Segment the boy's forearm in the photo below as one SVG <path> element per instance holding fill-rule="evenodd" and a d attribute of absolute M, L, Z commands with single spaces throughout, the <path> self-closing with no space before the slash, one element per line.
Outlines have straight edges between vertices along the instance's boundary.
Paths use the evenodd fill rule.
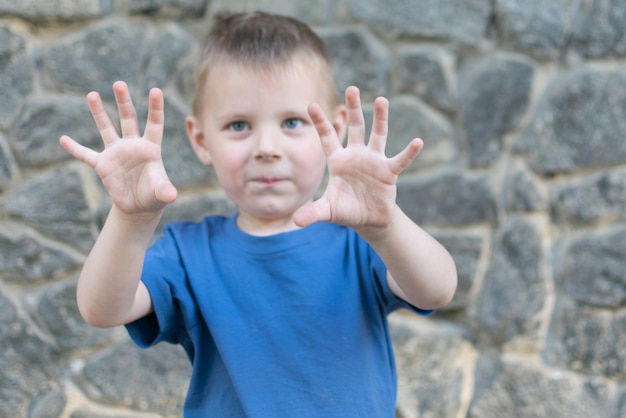
<path fill-rule="evenodd" d="M 160 219 L 160 213 L 139 220 L 126 218 L 114 205 L 85 263 L 78 282 L 77 293 L 78 307 L 85 321 L 91 325 L 105 328 L 124 324 L 150 312 L 152 304 L 144 287 L 138 292 L 145 253 L 151 241 L 153 234 Z"/>
<path fill-rule="evenodd" d="M 392 222 L 385 228 L 366 229 L 357 231 L 377 252 L 385 264 L 389 273 L 392 277 L 390 285 L 396 294 L 420 309 L 438 309 L 448 304 L 454 295 L 457 284 L 457 273 L 455 263 L 448 251 L 435 239 L 412 221 L 396 206 Z M 394 289 L 394 282 L 399 288 Z"/>

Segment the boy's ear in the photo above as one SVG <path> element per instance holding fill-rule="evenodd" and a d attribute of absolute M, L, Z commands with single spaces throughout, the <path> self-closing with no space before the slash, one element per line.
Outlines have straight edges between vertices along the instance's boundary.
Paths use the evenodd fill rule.
<path fill-rule="evenodd" d="M 196 117 L 191 115 L 186 117 L 186 129 L 189 140 L 192 147 L 199 160 L 204 164 L 207 165 L 211 164 L 211 157 L 206 138 Z"/>
<path fill-rule="evenodd" d="M 342 144 L 344 143 L 346 135 L 347 127 L 347 109 L 345 105 L 338 105 L 335 110 L 332 121 L 332 124 L 336 131 L 339 139 Z"/>

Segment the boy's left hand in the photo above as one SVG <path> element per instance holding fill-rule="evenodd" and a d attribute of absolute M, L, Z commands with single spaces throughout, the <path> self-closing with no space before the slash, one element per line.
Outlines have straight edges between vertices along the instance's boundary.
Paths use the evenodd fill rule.
<path fill-rule="evenodd" d="M 345 148 L 334 127 L 317 104 L 310 105 L 308 111 L 319 135 L 327 160 L 329 175 L 328 185 L 321 198 L 300 208 L 294 215 L 294 221 L 301 227 L 319 221 L 327 221 L 348 226 L 357 229 L 383 228 L 390 224 L 396 211 L 396 182 L 399 174 L 416 158 L 423 146 L 423 141 L 418 138 L 413 139 L 401 152 L 390 158 L 385 157 L 385 148 L 387 140 L 389 101 L 381 96 L 375 100 L 373 121 L 369 141 L 365 141 L 365 124 L 361 106 L 359 90 L 353 86 L 346 89 L 345 96 L 348 128 L 347 143 Z"/>

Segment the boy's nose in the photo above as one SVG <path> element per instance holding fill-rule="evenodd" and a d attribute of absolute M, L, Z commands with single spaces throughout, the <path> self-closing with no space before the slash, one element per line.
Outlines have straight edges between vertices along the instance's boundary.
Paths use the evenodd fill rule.
<path fill-rule="evenodd" d="M 269 129 L 263 129 L 258 132 L 257 137 L 255 154 L 255 158 L 261 160 L 268 160 L 279 159 L 282 155 L 282 151 L 280 145 L 280 141 L 279 134 L 273 130 Z"/>

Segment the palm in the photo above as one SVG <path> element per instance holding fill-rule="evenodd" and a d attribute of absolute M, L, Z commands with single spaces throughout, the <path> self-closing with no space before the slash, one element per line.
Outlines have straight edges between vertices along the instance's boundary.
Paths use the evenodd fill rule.
<path fill-rule="evenodd" d="M 369 141 L 365 142 L 365 127 L 358 89 L 351 87 L 346 90 L 346 103 L 348 115 L 348 143 L 343 148 L 336 132 L 332 125 L 327 119 L 318 105 L 311 105 L 309 112 L 319 134 L 328 161 L 329 179 L 327 188 L 320 199 L 300 209 L 294 217 L 298 224 L 305 225 L 317 221 L 328 221 L 357 228 L 384 226 L 388 224 L 394 211 L 396 194 L 396 181 L 399 174 L 410 164 L 420 151 L 423 144 L 421 140 L 415 138 L 403 151 L 391 158 L 387 158 L 384 153 L 387 138 L 388 102 L 381 97 L 375 101 L 374 120 Z"/>
<path fill-rule="evenodd" d="M 126 84 L 119 82 L 113 85 L 119 113 L 122 136 L 121 137 L 105 110 L 98 93 L 90 93 L 87 97 L 89 107 L 104 142 L 105 149 L 99 153 L 83 146 L 66 136 L 61 138 L 61 145 L 72 155 L 95 169 L 109 193 L 114 204 L 124 213 L 133 214 L 148 212 L 157 212 L 176 198 L 176 190 L 170 182 L 164 168 L 161 156 L 161 145 L 163 130 L 163 100 L 162 93 L 156 89 L 151 92 L 148 116 L 144 135 L 140 137 L 138 120 Z"/>

